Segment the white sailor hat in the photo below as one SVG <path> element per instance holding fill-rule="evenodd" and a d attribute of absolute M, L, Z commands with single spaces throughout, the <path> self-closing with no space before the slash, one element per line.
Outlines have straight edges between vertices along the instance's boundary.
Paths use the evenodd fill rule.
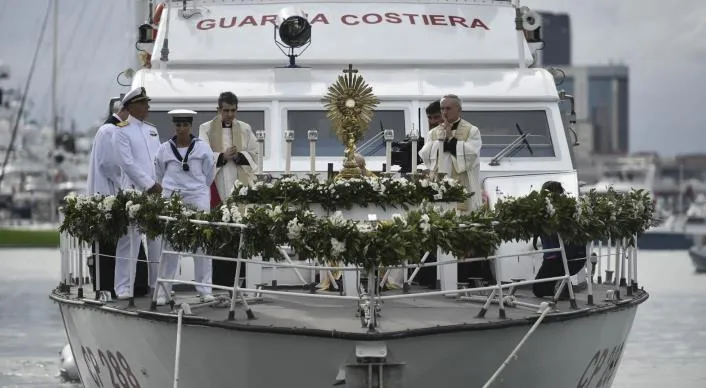
<path fill-rule="evenodd" d="M 176 109 L 168 112 L 174 122 L 192 122 L 194 117 L 198 114 L 195 111 L 186 109 Z"/>
<path fill-rule="evenodd" d="M 147 95 L 144 87 L 138 87 L 133 89 L 124 96 L 121 102 L 122 106 L 126 106 L 133 102 L 144 101 L 149 101 L 151 100 Z"/>

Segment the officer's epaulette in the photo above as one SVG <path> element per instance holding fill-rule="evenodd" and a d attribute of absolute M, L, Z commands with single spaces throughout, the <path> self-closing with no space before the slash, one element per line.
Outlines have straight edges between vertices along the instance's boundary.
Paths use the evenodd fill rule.
<path fill-rule="evenodd" d="M 122 121 L 114 125 L 118 126 L 116 127 L 121 127 L 121 128 L 126 126 L 130 123 L 127 121 Z"/>

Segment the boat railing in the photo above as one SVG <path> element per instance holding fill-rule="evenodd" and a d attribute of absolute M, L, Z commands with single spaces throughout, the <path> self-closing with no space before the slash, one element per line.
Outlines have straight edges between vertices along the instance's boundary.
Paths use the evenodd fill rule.
<path fill-rule="evenodd" d="M 194 286 L 204 286 L 229 292 L 231 296 L 228 320 L 234 320 L 237 302 L 241 303 L 249 319 L 254 318 L 254 313 L 248 302 L 266 295 L 272 295 L 295 298 L 312 298 L 357 301 L 367 326 L 374 328 L 377 312 L 381 310 L 382 301 L 401 299 L 440 296 L 455 297 L 460 300 L 483 303 L 478 317 L 483 318 L 491 304 L 497 304 L 500 318 L 506 318 L 505 307 L 530 309 L 541 313 L 543 305 L 520 300 L 515 294 L 515 289 L 539 283 L 561 281 L 552 300 L 556 302 L 566 286 L 571 307 L 578 308 L 563 240 L 559 235 L 559 248 L 534 250 L 492 256 L 455 259 L 439 257 L 438 262 L 426 263 L 430 253 L 426 251 L 418 263 L 405 262 L 399 265 L 374 268 L 364 268 L 351 265 L 328 265 L 324 262 L 310 259 L 302 264 L 295 263 L 287 252 L 288 246 L 278 247 L 284 257 L 284 261 L 264 260 L 260 257 L 244 258 L 240 249 L 237 257 L 230 257 L 178 251 L 169 249 L 163 240 L 162 253 L 233 262 L 237 264 L 232 286 L 226 286 L 159 277 L 152 298 L 151 309 L 155 311 L 159 287 L 166 291 L 166 284 L 180 284 Z M 607 292 L 606 299 L 618 301 L 621 297 L 621 286 L 630 297 L 637 288 L 637 248 L 628 245 L 628 240 L 612 241 L 608 239 L 606 243 L 599 241 L 588 243 L 588 256 L 583 269 L 587 279 L 587 305 L 593 305 L 593 277 L 597 274 L 597 283 L 613 285 Z M 437 267 L 490 260 L 495 266 L 497 284 L 479 285 L 456 283 L 456 289 L 444 288 L 440 290 L 420 292 L 409 292 L 411 283 L 420 269 L 426 267 Z M 564 274 L 544 279 L 515 279 L 511 282 L 502 282 L 499 275 L 499 260 L 525 258 L 530 260 L 533 255 L 560 251 L 564 268 Z M 90 244 L 78 243 L 77 239 L 62 233 L 60 246 L 62 258 L 62 280 L 65 285 L 79 286 L 79 294 L 83 297 L 82 287 L 86 283 L 87 259 L 93 252 Z M 262 281 L 262 266 L 274 268 L 290 268 L 297 274 L 303 285 L 310 285 L 309 292 L 301 292 L 279 289 L 267 289 Z M 341 271 L 343 275 L 342 286 L 333 280 L 331 284 L 339 293 L 317 293 L 313 284 L 308 283 L 299 270 L 323 271 L 327 277 L 331 271 Z M 390 273 L 395 270 L 402 270 L 404 285 L 402 293 L 380 293 L 381 289 Z M 242 247 L 247 230 L 247 225 L 197 220 L 191 220 L 196 224 L 206 224 L 240 229 L 240 247 Z M 246 265 L 246 285 L 242 287 L 241 268 Z M 174 303 L 169 292 L 165 292 L 167 300 L 173 308 Z M 367 279 L 367 287 L 361 287 L 361 279 Z M 160 217 L 167 222 L 175 219 L 167 217 Z M 606 277 L 602 277 L 604 261 Z M 385 271 L 383 276 L 379 276 L 380 269 Z M 100 292 L 96 292 L 96 299 L 100 298 Z M 596 246 L 599 253 L 593 252 Z M 136 257 L 128 259 L 138 261 Z"/>
<path fill-rule="evenodd" d="M 80 296 L 83 297 L 83 286 L 89 283 L 90 278 L 85 275 L 89 274 L 88 260 L 84 259 L 89 257 L 92 252 L 92 245 L 81 242 L 76 238 L 64 232 L 60 233 L 59 248 L 61 259 L 61 279 L 60 288 L 75 286 L 79 287 Z"/>
<path fill-rule="evenodd" d="M 389 300 L 437 296 L 455 296 L 461 300 L 478 301 L 484 304 L 478 316 L 484 317 L 490 304 L 494 303 L 499 305 L 499 318 L 506 318 L 505 305 L 542 311 L 542 305 L 517 300 L 514 294 L 515 288 L 546 282 L 561 282 L 552 300 L 557 301 L 565 286 L 568 290 L 571 308 L 578 308 L 572 283 L 563 239 L 559 236 L 559 248 L 535 250 L 483 257 L 439 260 L 433 263 L 424 263 L 425 259 L 429 256 L 429 252 L 425 253 L 421 261 L 415 264 L 405 263 L 400 265 L 377 268 L 365 268 L 349 265 L 325 265 L 315 260 L 305 264 L 295 264 L 288 255 L 286 246 L 279 247 L 285 260 L 281 262 L 275 261 L 264 261 L 261 257 L 243 258 L 241 249 L 236 258 L 195 253 L 188 253 L 165 249 L 161 252 L 187 256 L 208 258 L 216 260 L 236 262 L 235 278 L 232 287 L 206 284 L 192 281 L 158 278 L 158 284 L 183 284 L 195 286 L 209 286 L 213 288 L 230 291 L 232 296 L 229 314 L 229 320 L 235 319 L 236 300 L 241 301 L 248 317 L 252 319 L 254 314 L 246 299 L 246 294 L 258 297 L 265 295 L 276 295 L 285 297 L 333 299 L 357 301 L 369 327 L 375 327 L 375 313 L 381 309 L 381 302 Z M 547 278 L 527 280 L 517 279 L 510 283 L 503 282 L 498 278 L 497 283 L 492 285 L 469 287 L 463 286 L 456 289 L 409 293 L 407 286 L 401 294 L 384 295 L 379 292 L 391 270 L 402 270 L 405 286 L 409 285 L 420 268 L 450 265 L 461 263 L 484 261 L 492 261 L 498 274 L 498 260 L 525 257 L 548 252 L 560 252 L 564 268 L 564 275 Z M 257 267 L 288 268 L 293 269 L 303 283 L 307 282 L 298 270 L 343 271 L 344 284 L 348 281 L 355 282 L 355 287 L 343 287 L 354 292 L 345 292 L 341 289 L 338 295 L 327 293 L 316 293 L 313 288 L 307 293 L 264 288 L 261 278 L 249 279 L 248 283 L 256 285 L 256 287 L 241 286 L 240 270 L 242 265 L 246 265 L 246 279 L 259 271 L 250 271 Z M 616 279 L 620 279 L 620 283 L 615 283 L 616 288 L 608 294 L 608 299 L 620 299 L 620 287 L 627 287 L 627 295 L 631 295 L 637 285 L 636 248 L 628 247 L 626 239 L 616 243 L 615 265 Z M 594 243 L 588 244 L 585 268 L 587 280 L 587 305 L 593 305 L 593 292 L 592 281 L 595 271 L 595 264 L 601 262 L 600 256 L 592 254 Z M 242 247 L 247 229 L 246 225 L 215 222 L 209 224 L 236 228 L 240 229 L 240 247 Z M 367 290 L 361 287 L 361 273 L 367 273 Z M 152 301 L 152 308 L 156 308 L 157 294 L 155 289 Z M 377 272 L 381 269 L 385 269 L 385 274 L 380 280 Z M 193 220 L 200 225 L 210 223 L 202 220 Z M 472 295 L 480 292 L 490 293 L 482 296 Z M 609 242 L 607 256 L 612 256 Z M 409 269 L 415 269 L 411 276 L 407 276 Z M 599 247 L 602 255 L 602 242 L 597 242 Z M 332 286 L 337 289 L 337 282 L 331 282 Z M 161 218 L 166 221 L 173 220 L 167 217 Z M 474 225 L 459 225 L 469 227 Z"/>

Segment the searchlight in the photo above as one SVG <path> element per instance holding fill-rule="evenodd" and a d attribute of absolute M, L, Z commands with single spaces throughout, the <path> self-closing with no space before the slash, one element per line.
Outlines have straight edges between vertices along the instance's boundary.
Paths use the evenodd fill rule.
<path fill-rule="evenodd" d="M 293 8 L 285 8 L 280 13 L 274 28 L 274 41 L 280 49 L 289 59 L 289 67 L 294 68 L 298 67 L 295 62 L 297 56 L 301 55 L 311 44 L 311 25 L 306 16 L 306 14 Z M 298 54 L 294 49 L 301 49 Z"/>

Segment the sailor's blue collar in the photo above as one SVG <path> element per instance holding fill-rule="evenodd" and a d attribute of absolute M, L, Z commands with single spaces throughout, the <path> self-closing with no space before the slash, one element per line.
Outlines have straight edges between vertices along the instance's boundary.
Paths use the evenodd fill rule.
<path fill-rule="evenodd" d="M 191 143 L 193 144 L 194 142 L 199 140 L 199 138 L 198 138 L 192 134 L 190 134 Z M 175 134 L 169 141 L 176 146 L 176 143 L 177 137 Z"/>

